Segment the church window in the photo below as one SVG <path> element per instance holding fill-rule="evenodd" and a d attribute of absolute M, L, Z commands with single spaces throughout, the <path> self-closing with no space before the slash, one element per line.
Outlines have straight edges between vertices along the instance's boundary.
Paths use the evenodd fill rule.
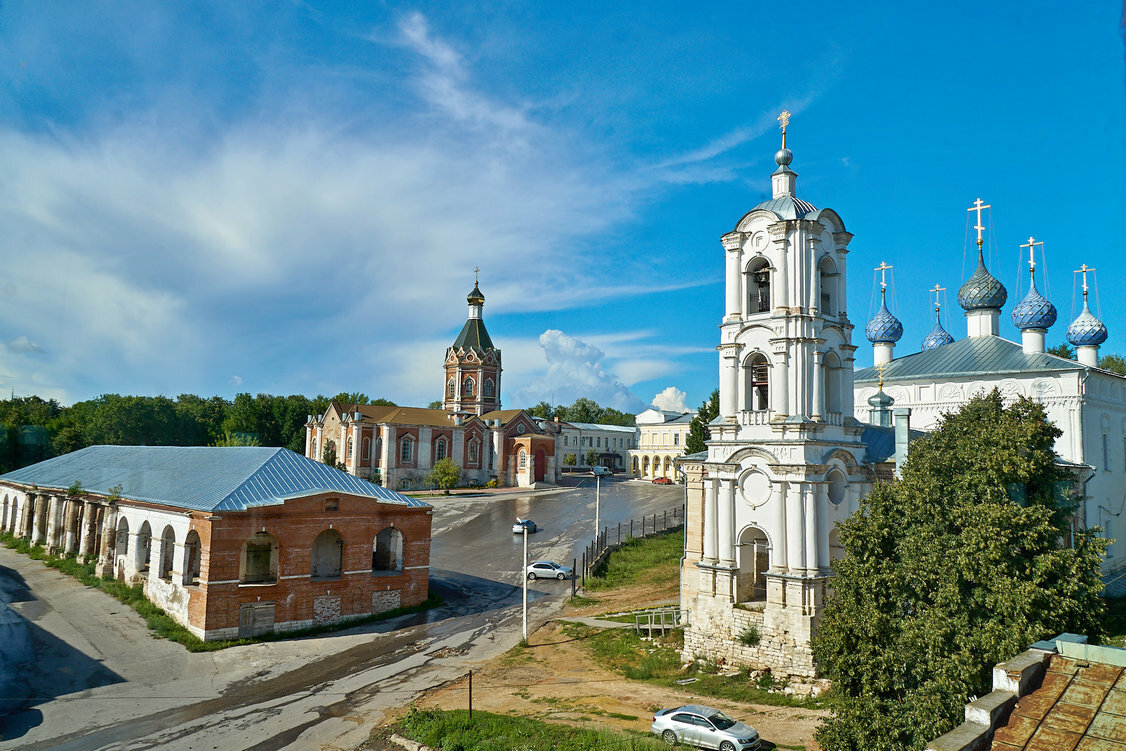
<path fill-rule="evenodd" d="M 467 397 L 471 397 L 474 395 L 475 381 L 471 378 L 467 378 L 463 384 L 463 395 Z"/>
<path fill-rule="evenodd" d="M 445 438 L 440 438 L 435 442 L 434 461 L 439 461 L 447 457 L 447 446 Z"/>
<path fill-rule="evenodd" d="M 831 258 L 824 257 L 818 267 L 818 286 L 820 297 L 818 302 L 821 314 L 825 316 L 837 316 L 836 303 L 837 296 L 836 291 L 838 274 Z"/>
<path fill-rule="evenodd" d="M 353 443 L 353 439 L 349 436 L 347 443 L 347 455 L 350 459 L 354 458 L 353 448 L 354 449 Z"/>
<path fill-rule="evenodd" d="M 826 355 L 824 362 L 825 394 L 827 413 L 841 413 L 843 409 L 843 370 L 838 356 L 833 351 Z"/>
<path fill-rule="evenodd" d="M 483 388 L 483 392 L 485 397 L 493 397 L 494 384 L 492 379 L 486 379 Z"/>
<path fill-rule="evenodd" d="M 370 459 L 370 448 L 371 444 L 370 439 L 371 438 L 365 437 L 362 442 L 362 459 L 366 461 Z"/>
<path fill-rule="evenodd" d="M 518 468 L 522 469 L 526 468 L 527 464 L 527 453 L 523 450 L 521 450 L 518 455 Z"/>
<path fill-rule="evenodd" d="M 456 387 L 454 379 L 450 379 L 448 383 L 448 396 L 453 398 L 456 394 Z"/>
<path fill-rule="evenodd" d="M 400 448 L 400 461 L 407 462 L 411 461 L 412 455 L 412 442 L 410 438 L 405 438 L 401 441 Z"/>
<path fill-rule="evenodd" d="M 479 459 L 479 445 L 478 441 L 474 439 L 469 442 L 468 447 L 468 461 L 471 463 L 477 463 Z"/>
<path fill-rule="evenodd" d="M 769 364 L 765 356 L 761 353 L 755 353 L 749 359 L 744 367 L 746 382 L 744 409 L 748 411 L 765 411 L 769 409 Z"/>
<path fill-rule="evenodd" d="M 747 313 L 752 314 L 769 312 L 771 308 L 770 289 L 771 283 L 769 267 L 765 258 L 760 258 L 752 262 L 753 266 L 748 268 L 746 276 L 746 281 L 748 300 Z"/>

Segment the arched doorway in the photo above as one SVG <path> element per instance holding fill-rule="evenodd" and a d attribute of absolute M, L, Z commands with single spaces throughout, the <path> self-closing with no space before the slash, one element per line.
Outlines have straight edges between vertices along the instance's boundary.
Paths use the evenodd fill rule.
<path fill-rule="evenodd" d="M 546 455 L 543 449 L 539 449 L 535 451 L 534 460 L 534 480 L 537 482 L 544 481 L 546 470 Z"/>
<path fill-rule="evenodd" d="M 742 602 L 766 599 L 766 583 L 765 574 L 770 565 L 768 539 L 763 531 L 756 527 L 748 527 L 740 534 L 738 550 L 738 570 L 736 588 L 737 601 Z"/>

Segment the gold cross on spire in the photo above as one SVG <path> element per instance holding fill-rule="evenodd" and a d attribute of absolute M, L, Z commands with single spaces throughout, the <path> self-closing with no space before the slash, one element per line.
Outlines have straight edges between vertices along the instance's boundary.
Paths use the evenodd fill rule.
<path fill-rule="evenodd" d="M 927 291 L 935 293 L 935 307 L 936 313 L 940 310 L 939 293 L 946 290 L 946 288 L 942 288 L 936 283 L 935 287 Z"/>
<path fill-rule="evenodd" d="M 888 363 L 881 363 L 874 366 L 878 373 L 878 389 L 882 391 L 884 383 L 884 376 L 885 372 L 888 367 Z"/>
<path fill-rule="evenodd" d="M 983 210 L 991 207 L 991 205 L 985 204 L 979 196 L 974 203 L 974 206 L 968 209 L 968 213 L 976 211 L 977 215 L 977 219 L 974 228 L 977 232 L 977 243 L 980 249 L 983 243 L 982 234 L 985 228 L 982 224 L 982 219 L 981 215 Z"/>
<path fill-rule="evenodd" d="M 479 268 L 475 266 L 474 270 L 475 280 L 475 286 L 479 285 L 478 284 L 478 276 Z"/>
<path fill-rule="evenodd" d="M 881 293 L 886 287 L 886 271 L 892 269 L 893 266 L 888 265 L 882 260 L 880 266 L 874 268 L 875 271 L 881 271 Z"/>
<path fill-rule="evenodd" d="M 1088 294 L 1087 272 L 1094 272 L 1096 268 L 1089 267 L 1085 264 L 1082 264 L 1081 268 L 1073 272 L 1076 273 L 1083 273 L 1082 289 L 1085 302 Z"/>
<path fill-rule="evenodd" d="M 786 149 L 786 133 L 791 114 L 788 110 L 783 109 L 777 119 L 779 121 L 782 132 L 782 138 L 781 147 Z"/>
<path fill-rule="evenodd" d="M 1034 272 L 1036 265 L 1034 257 L 1034 249 L 1036 245 L 1043 245 L 1043 241 L 1035 241 L 1034 237 L 1030 236 L 1027 243 L 1019 245 L 1022 248 L 1029 247 L 1029 257 L 1030 269 Z"/>

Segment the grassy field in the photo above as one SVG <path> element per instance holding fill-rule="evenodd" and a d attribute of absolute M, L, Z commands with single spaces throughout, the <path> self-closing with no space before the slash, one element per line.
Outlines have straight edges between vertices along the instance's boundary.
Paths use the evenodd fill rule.
<path fill-rule="evenodd" d="M 602 591 L 625 586 L 649 585 L 655 588 L 675 586 L 679 579 L 679 561 L 683 553 L 683 530 L 677 529 L 642 538 L 636 538 L 625 542 L 615 551 L 610 553 L 602 565 L 587 579 L 585 587 L 587 591 Z"/>
<path fill-rule="evenodd" d="M 95 556 L 86 556 L 82 561 L 75 557 L 49 555 L 42 546 L 30 544 L 26 538 L 18 538 L 6 532 L 0 532 L 0 543 L 77 579 L 84 585 L 100 589 L 132 608 L 142 617 L 155 636 L 181 644 L 190 652 L 213 651 L 234 646 L 320 634 L 430 609 L 443 603 L 441 599 L 432 593 L 428 600 L 417 606 L 392 610 L 362 618 L 282 633 L 270 634 L 246 639 L 204 642 L 146 598 L 142 585 L 131 586 L 117 579 L 98 577 L 95 573 Z"/>
<path fill-rule="evenodd" d="M 501 715 L 476 711 L 470 720 L 467 710 L 412 710 L 398 724 L 398 730 L 402 735 L 430 747 L 450 751 L 592 751 L 600 749 L 633 750 L 653 750 L 666 748 L 655 736 L 637 735 L 621 732 L 588 730 L 560 724 L 520 717 Z"/>

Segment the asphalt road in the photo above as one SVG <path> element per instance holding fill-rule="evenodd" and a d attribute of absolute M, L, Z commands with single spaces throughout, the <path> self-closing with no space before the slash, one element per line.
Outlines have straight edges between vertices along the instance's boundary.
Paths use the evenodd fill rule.
<path fill-rule="evenodd" d="M 431 612 L 317 637 L 279 641 L 192 655 L 177 645 L 153 638 L 135 613 L 109 597 L 7 549 L 0 549 L 0 595 L 17 618 L 15 628 L 29 637 L 35 649 L 22 664 L 0 652 L 0 686 L 12 675 L 26 690 L 0 698 L 10 710 L 18 700 L 27 705 L 0 722 L 0 749 L 351 749 L 363 742 L 385 711 L 406 705 L 419 691 L 461 677 L 472 664 L 504 652 L 521 639 L 521 536 L 510 531 L 516 516 L 535 519 L 541 530 L 529 538 L 530 558 L 571 564 L 593 536 L 595 493 L 591 479 L 582 487 L 549 494 L 435 499 L 430 585 L 447 603 Z M 683 489 L 615 479 L 601 481 L 600 516 L 609 527 L 681 505 Z M 529 586 L 530 628 L 550 617 L 570 590 L 569 582 L 537 581 Z"/>

